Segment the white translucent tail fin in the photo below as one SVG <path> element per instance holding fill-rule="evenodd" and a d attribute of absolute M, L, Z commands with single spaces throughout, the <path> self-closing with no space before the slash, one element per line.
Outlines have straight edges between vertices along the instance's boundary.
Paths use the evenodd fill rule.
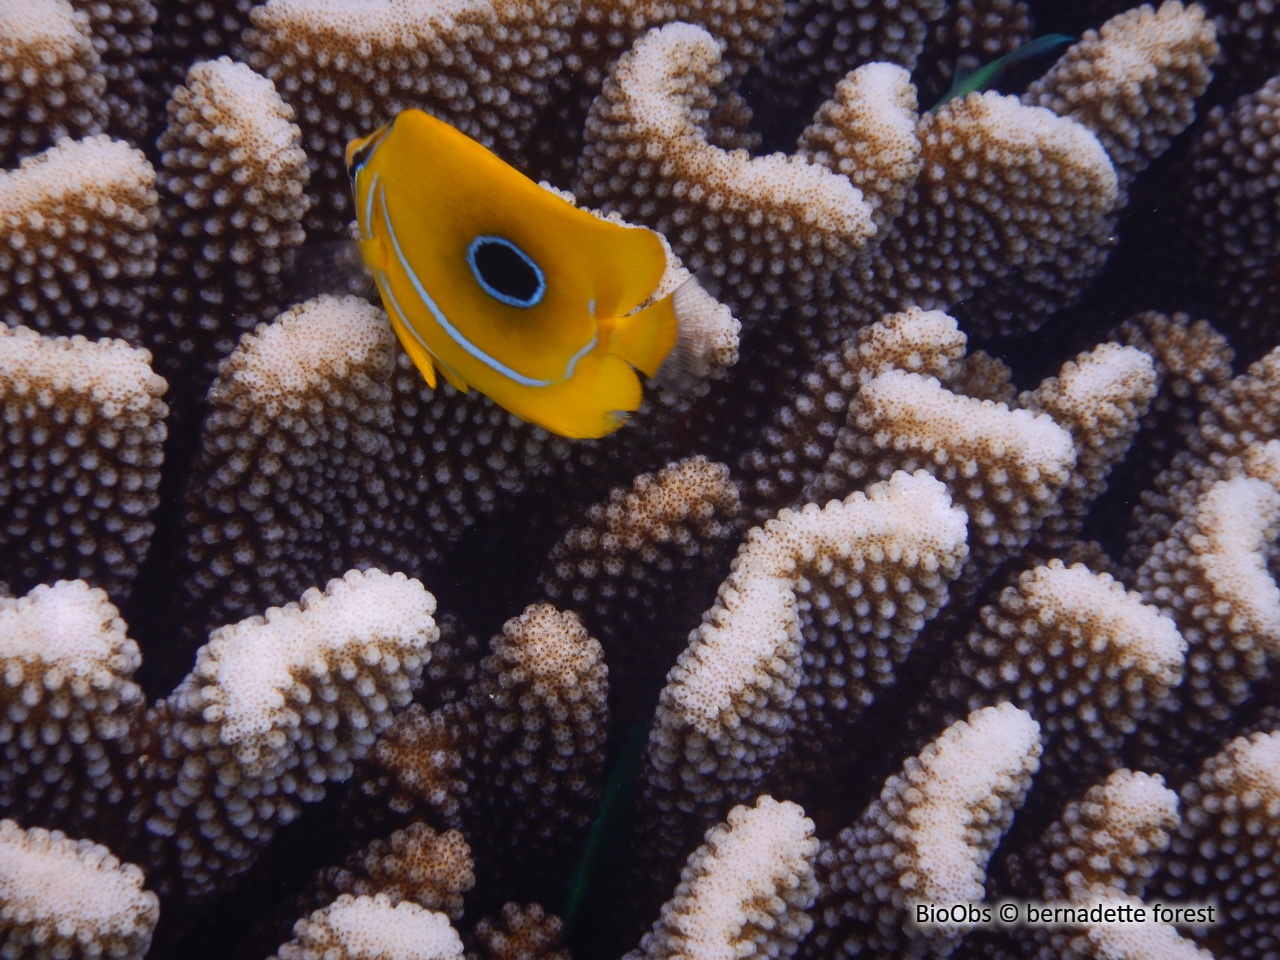
<path fill-rule="evenodd" d="M 720 330 L 721 322 L 716 316 L 721 305 L 705 288 L 695 275 L 683 283 L 672 295 L 672 304 L 678 323 L 677 339 L 675 345 L 653 378 L 654 383 L 663 390 L 679 394 L 690 393 L 707 378 L 710 369 L 713 340 Z"/>

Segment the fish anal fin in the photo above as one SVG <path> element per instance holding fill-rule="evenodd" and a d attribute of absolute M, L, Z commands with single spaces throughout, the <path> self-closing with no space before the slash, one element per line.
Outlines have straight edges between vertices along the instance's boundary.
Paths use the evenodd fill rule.
<path fill-rule="evenodd" d="M 572 439 L 593 439 L 612 433 L 625 424 L 628 415 L 639 407 L 643 397 L 639 378 L 630 363 L 616 356 L 594 353 L 583 357 L 573 377 L 542 388 L 521 391 L 498 402 L 514 414 L 551 432 Z"/>

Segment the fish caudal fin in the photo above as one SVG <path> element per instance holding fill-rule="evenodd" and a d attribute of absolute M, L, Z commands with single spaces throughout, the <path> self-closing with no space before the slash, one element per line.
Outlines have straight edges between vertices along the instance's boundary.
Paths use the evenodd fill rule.
<path fill-rule="evenodd" d="M 691 277 L 669 297 L 677 322 L 676 342 L 657 371 L 651 374 L 656 385 L 663 390 L 675 393 L 688 393 L 706 378 L 710 369 L 713 336 L 718 327 L 714 316 L 720 305 L 695 277 Z"/>
<path fill-rule="evenodd" d="M 686 393 L 706 377 L 710 367 L 711 340 L 715 329 L 714 312 L 720 305 L 703 287 L 696 277 L 691 277 L 671 294 L 645 308 L 618 320 L 612 336 L 610 353 L 620 357 L 649 377 L 664 391 Z"/>
<path fill-rule="evenodd" d="M 677 340 L 678 322 L 672 295 L 614 321 L 606 352 L 622 359 L 648 376 L 652 376 L 672 350 Z"/>

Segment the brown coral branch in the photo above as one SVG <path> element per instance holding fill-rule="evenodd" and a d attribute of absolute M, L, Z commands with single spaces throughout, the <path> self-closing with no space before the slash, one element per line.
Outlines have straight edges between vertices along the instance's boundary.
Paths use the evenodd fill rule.
<path fill-rule="evenodd" d="M 81 137 L 100 133 L 107 118 L 107 105 L 103 98 L 107 82 L 91 35 L 89 14 L 74 8 L 67 0 L 35 0 L 31 3 L 7 4 L 0 13 L 0 120 L 0 167 L 7 168 L 66 137 Z"/>
<path fill-rule="evenodd" d="M 731 807 L 757 793 L 799 756 L 819 757 L 894 678 L 894 672 L 922 628 L 940 607 L 967 551 L 963 516 L 932 477 L 903 474 L 820 510 L 787 511 L 749 534 L 715 602 L 668 676 L 650 734 L 634 835 L 647 882 L 661 890 L 672 860 L 687 852 L 699 834 Z"/>
<path fill-rule="evenodd" d="M 1138 725 L 1158 715 L 1173 689 L 1182 681 L 1187 645 L 1172 621 L 1105 573 L 1094 573 L 1084 566 L 1055 560 L 1022 573 L 1015 584 L 1003 590 L 995 603 L 980 608 L 964 640 L 942 666 L 917 705 L 917 712 L 934 719 L 934 730 L 980 707 L 1007 701 L 1021 707 L 1040 723 L 1044 751 L 1043 770 L 1036 783 L 1051 792 L 1056 784 L 1079 782 L 1089 769 L 1101 773 Z"/>
<path fill-rule="evenodd" d="M 462 830 L 475 854 L 478 874 L 490 887 L 518 897 L 546 889 L 565 879 L 599 798 L 604 761 L 603 749 L 607 719 L 608 678 L 599 643 L 589 636 L 577 617 L 544 604 L 530 606 L 491 640 L 491 654 L 481 662 L 477 680 L 465 697 L 429 713 L 415 706 L 401 715 L 378 744 L 366 792 L 372 796 L 387 795 L 394 810 Z M 520 835 L 522 853 L 512 854 L 507 839 Z"/>
<path fill-rule="evenodd" d="M 808 913 L 818 891 L 813 869 L 819 842 L 812 836 L 813 826 L 798 805 L 764 795 L 751 806 L 737 806 L 728 812 L 726 821 L 709 829 L 702 845 L 689 856 L 674 894 L 637 950 L 627 954 L 627 960 L 675 960 L 682 957 L 789 957 L 813 925 Z"/>
<path fill-rule="evenodd" d="M 322 798 L 326 782 L 349 778 L 353 761 L 365 756 L 396 711 L 406 706 L 438 632 L 433 622 L 434 599 L 414 580 L 373 570 L 330 581 L 324 592 L 312 588 L 295 603 L 216 631 L 198 656 L 194 670 L 167 699 L 153 707 L 147 718 L 157 737 L 155 753 L 143 759 L 142 773 L 153 789 L 134 818 L 146 822 L 150 863 L 170 864 L 186 897 L 208 893 L 248 867 L 255 852 L 269 840 L 275 829 L 297 817 L 301 804 Z"/>
<path fill-rule="evenodd" d="M 655 474 L 640 474 L 628 488 L 614 488 L 607 502 L 589 507 L 583 525 L 569 530 L 548 555 L 549 569 L 541 578 L 541 586 L 551 600 L 575 608 L 601 643 L 610 666 L 613 714 L 634 721 L 650 716 L 664 674 L 685 642 L 681 631 L 711 599 L 690 590 L 691 584 L 703 585 L 727 564 L 729 549 L 742 528 L 737 488 L 725 466 L 696 457 L 669 465 Z"/>
<path fill-rule="evenodd" d="M 0 809 L 63 828 L 78 837 L 96 837 L 108 843 L 118 838 L 121 817 L 109 814 L 134 799 L 132 759 L 139 746 L 137 732 L 142 725 L 143 693 L 131 678 L 142 660 L 135 642 L 126 635 L 124 623 L 102 589 L 91 589 L 82 581 L 61 581 L 51 586 L 39 586 L 21 599 L 0 599 L 0 705 L 4 713 L 0 725 Z"/>
<path fill-rule="evenodd" d="M 391 956 L 414 957 L 423 960 L 461 960 L 463 952 L 462 942 L 444 914 L 428 910 L 408 901 L 395 902 L 384 894 L 371 896 L 341 896 L 332 904 L 298 921 L 294 928 L 294 939 L 280 946 L 268 960 L 376 960 Z"/>
<path fill-rule="evenodd" d="M 14 591 L 61 578 L 85 578 L 120 598 L 128 595 L 155 528 L 150 516 L 156 506 L 168 407 L 160 398 L 167 385 L 152 372 L 149 353 L 119 340 L 86 341 L 83 337 L 43 337 L 29 329 L 0 327 L 0 408 L 6 428 L 0 438 L 0 492 L 4 521 L 0 534 L 5 549 L 0 553 L 0 579 Z"/>
<path fill-rule="evenodd" d="M 303 191 L 309 174 L 291 109 L 281 100 L 271 82 L 226 57 L 194 65 L 168 102 L 168 125 L 156 142 L 162 157 L 158 185 L 162 200 L 162 217 L 158 230 L 167 255 L 160 263 L 152 293 L 153 312 L 147 326 L 164 369 L 181 373 L 183 396 L 199 396 L 218 361 L 231 352 L 239 335 L 273 314 L 278 307 L 278 284 L 286 253 L 306 238 L 300 222 L 309 204 Z"/>
<path fill-rule="evenodd" d="M 285 101 L 293 106 L 303 130 L 302 141 L 315 167 L 309 228 L 322 236 L 339 236 L 351 214 L 350 190 L 342 157 L 348 139 L 371 132 L 407 107 L 425 108 L 500 153 L 511 154 L 527 135 L 539 110 L 550 98 L 549 80 L 558 72 L 579 6 L 578 0 L 498 0 L 451 4 L 426 4 L 409 0 L 378 0 L 372 3 L 309 3 L 302 0 L 270 0 L 252 11 L 253 27 L 244 36 L 249 64 L 275 83 Z"/>
<path fill-rule="evenodd" d="M 0 173 L 0 219 L 8 239 L 0 251 L 0 317 L 11 326 L 28 325 L 48 334 L 88 334 L 121 338 L 138 345 L 149 340 L 141 326 L 145 284 L 155 271 L 157 242 L 154 230 L 159 215 L 154 170 L 141 151 L 103 135 L 77 141 L 63 140 L 49 150 L 24 160 L 17 170 Z"/>
<path fill-rule="evenodd" d="M 977 711 L 953 725 L 887 781 L 878 798 L 832 842 L 824 844 L 818 867 L 820 891 L 816 907 L 817 923 L 803 956 L 828 958 L 862 956 L 884 957 L 948 955 L 968 929 L 956 923 L 913 923 L 915 903 L 948 904 L 983 900 L 986 864 L 1026 794 L 1040 756 L 1039 726 L 1029 715 L 1007 703 Z"/>
<path fill-rule="evenodd" d="M 122 863 L 104 847 L 84 840 L 71 840 L 60 832 L 34 828 L 23 831 L 13 820 L 0 820 L 0 939 L 7 953 L 37 960 L 87 960 L 104 956 L 120 960 L 139 960 L 147 954 L 159 913 L 156 895 L 143 889 L 144 874 L 135 864 Z"/>
<path fill-rule="evenodd" d="M 788 304 L 805 302 L 819 289 L 821 263 L 848 260 L 875 232 L 869 207 L 849 181 L 821 166 L 781 154 L 752 158 L 742 149 L 729 151 L 708 142 L 708 123 L 716 102 L 714 90 L 725 78 L 721 44 L 707 31 L 688 24 L 674 24 L 651 31 L 619 60 L 587 119 L 587 141 L 576 191 L 597 205 L 662 232 L 690 269 L 708 268 L 734 303 L 745 305 L 752 316 L 768 316 Z"/>
<path fill-rule="evenodd" d="M 1182 821 L 1172 840 L 1168 861 L 1156 881 L 1162 894 L 1182 900 L 1215 902 L 1220 912 L 1218 924 L 1194 931 L 1195 939 L 1218 955 L 1254 960 L 1270 956 L 1280 931 L 1267 888 L 1280 860 L 1280 733 L 1272 732 L 1237 738 L 1208 760 L 1181 791 Z"/>

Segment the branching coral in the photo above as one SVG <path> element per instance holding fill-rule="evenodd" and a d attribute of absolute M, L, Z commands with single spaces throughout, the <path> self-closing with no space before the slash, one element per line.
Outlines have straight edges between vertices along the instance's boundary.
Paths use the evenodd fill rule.
<path fill-rule="evenodd" d="M 1280 254 L 1280 242 L 1274 216 L 1267 216 L 1277 199 L 1272 183 L 1280 163 L 1280 156 L 1274 144 L 1274 132 L 1280 119 L 1280 79 L 1272 79 L 1258 90 L 1240 98 L 1228 109 L 1216 107 L 1207 119 L 1206 128 L 1196 140 L 1190 164 L 1196 185 L 1184 217 L 1192 230 L 1191 242 L 1202 261 L 1212 265 L 1214 293 L 1225 298 L 1231 330 L 1252 349 L 1271 347 L 1269 332 L 1277 317 L 1266 291 L 1274 290 L 1273 267 Z M 1259 189 L 1270 189 L 1271 204 L 1260 202 Z"/>
<path fill-rule="evenodd" d="M 149 134 L 150 112 L 158 106 L 159 91 L 150 84 L 150 68 L 155 59 L 154 30 L 158 15 L 158 5 L 152 0 L 114 0 L 110 3 L 83 4 L 78 8 L 88 15 L 88 31 L 106 79 L 105 98 L 110 131 L 139 143 Z"/>
<path fill-rule="evenodd" d="M 1280 408 L 1277 404 L 1275 385 L 1280 382 L 1280 351 L 1273 351 L 1239 376 L 1213 390 L 1194 426 L 1186 430 L 1185 446 L 1142 496 L 1142 501 L 1135 513 L 1136 524 L 1130 535 L 1130 560 L 1142 560 L 1154 544 L 1167 535 L 1179 516 L 1185 516 L 1197 497 L 1212 483 L 1245 475 L 1267 480 L 1273 453 L 1269 453 L 1271 441 L 1280 440 Z"/>
<path fill-rule="evenodd" d="M 143 704 L 143 692 L 131 678 L 141 662 L 137 644 L 126 635 L 125 626 L 101 589 L 90 589 L 82 581 L 63 581 L 36 588 L 24 598 L 0 600 L 0 662 L 3 666 L 3 701 L 8 705 L 0 731 L 4 762 L 0 780 L 0 804 L 6 811 L 20 810 L 79 834 L 91 829 L 103 803 L 121 805 L 132 793 L 129 782 L 135 739 L 130 729 L 136 727 Z"/>
<path fill-rule="evenodd" d="M 474 885 L 475 879 L 470 849 L 460 833 L 453 829 L 440 835 L 423 823 L 415 823 L 403 830 L 394 831 L 386 840 L 376 840 L 352 856 L 342 865 L 326 869 L 313 883 L 308 892 L 317 905 L 331 901 L 342 895 L 361 896 L 382 895 L 395 900 L 406 900 L 428 909 L 444 913 L 452 919 L 462 917 L 463 897 Z"/>
<path fill-rule="evenodd" d="M 986 863 L 1025 795 L 1040 758 L 1039 726 L 1029 715 L 1008 704 L 977 711 L 949 728 L 887 781 L 878 799 L 823 849 L 819 862 L 818 926 L 805 951 L 813 957 L 846 957 L 866 954 L 879 957 L 946 956 L 964 934 L 963 926 L 911 923 L 915 903 L 944 904 L 981 901 Z"/>
<path fill-rule="evenodd" d="M 380 894 L 372 897 L 344 895 L 329 906 L 296 923 L 294 939 L 280 947 L 270 960 L 377 960 L 392 956 L 408 960 L 459 960 L 463 955 L 462 943 L 445 915 L 424 909 L 408 902 L 393 903 L 388 897 Z"/>
<path fill-rule="evenodd" d="M 916 95 L 907 70 L 873 62 L 852 72 L 836 86 L 833 98 L 825 102 L 797 142 L 797 156 L 844 176 L 862 193 L 864 202 L 869 205 L 872 222 L 878 233 L 900 214 L 911 185 L 919 174 L 923 163 L 917 126 Z"/>
<path fill-rule="evenodd" d="M 915 66 L 925 39 L 927 27 L 946 13 L 947 5 L 939 0 L 918 0 L 881 7 L 842 0 L 824 3 L 813 0 L 796 2 L 770 43 L 763 73 L 769 83 L 779 85 L 794 95 L 812 95 L 814 87 L 829 96 L 836 79 L 853 63 L 875 61 L 897 64 L 909 70 Z"/>
<path fill-rule="evenodd" d="M 1121 191 L 1155 157 L 1165 152 L 1173 136 L 1185 129 L 1194 117 L 1194 100 L 1205 90 L 1211 77 L 1210 66 L 1218 52 L 1213 30 L 1198 6 L 1169 1 L 1155 10 L 1148 5 L 1115 17 L 1096 31 L 1087 32 L 1044 77 L 1032 84 L 1023 100 L 1049 109 L 1058 115 L 1075 119 L 1096 134 L 1119 173 Z"/>
<path fill-rule="evenodd" d="M 1269 365 L 1260 363 L 1246 376 L 1229 384 L 1204 414 L 1191 451 L 1178 455 L 1172 467 L 1157 479 L 1156 492 L 1144 505 L 1156 507 L 1147 537 L 1172 521 L 1166 536 L 1150 548 L 1136 574 L 1138 589 L 1175 619 L 1188 642 L 1187 680 L 1168 705 L 1169 723 L 1153 724 L 1144 737 L 1155 754 L 1167 737 L 1197 742 L 1202 750 L 1212 745 L 1241 705 L 1257 695 L 1260 681 L 1271 673 L 1280 645 L 1280 590 L 1271 571 L 1280 515 L 1280 441 L 1265 438 L 1275 427 L 1250 400 L 1267 400 L 1259 391 Z M 1240 420 L 1257 422 L 1262 413 L 1262 431 L 1240 430 Z"/>
<path fill-rule="evenodd" d="M 135 864 L 123 864 L 104 847 L 84 840 L 71 840 L 60 832 L 34 828 L 23 831 L 14 821 L 0 819 L 0 940 L 6 957 L 48 958 L 94 958 L 103 956 L 128 960 L 145 956 L 159 915 L 157 896 L 143 889 L 144 874 Z"/>
<path fill-rule="evenodd" d="M 541 906 L 536 904 L 527 907 L 512 902 L 503 905 L 500 916 L 496 919 L 482 918 L 476 925 L 471 935 L 469 956 L 475 955 L 479 960 L 569 960 L 569 953 L 563 949 L 560 934 L 563 926 L 558 917 L 547 915 Z"/>
<path fill-rule="evenodd" d="M 1219 925 L 1197 932 L 1197 938 L 1219 956 L 1273 957 L 1279 931 L 1274 911 L 1269 907 L 1267 890 L 1280 859 L 1280 735 L 1274 732 L 1238 738 L 1210 759 L 1182 791 L 1183 814 L 1180 829 L 1174 835 L 1169 861 L 1158 881 L 1166 895 L 1188 899 L 1215 898 L 1224 914 Z"/>
<path fill-rule="evenodd" d="M 1060 374 L 1010 404 L 983 395 L 1005 393 L 999 369 L 985 357 L 964 358 L 964 340 L 950 316 L 916 309 L 888 316 L 847 342 L 840 355 L 824 354 L 819 367 L 803 384 L 803 391 L 777 413 L 764 450 L 749 453 L 742 466 L 751 474 L 764 473 L 754 492 L 775 502 L 779 496 L 818 502 L 899 470 L 927 470 L 946 483 L 954 499 L 968 511 L 973 562 L 967 577 L 983 576 L 1039 533 L 1046 540 L 1065 537 L 1078 525 L 1086 504 L 1102 490 L 1111 467 L 1127 449 L 1155 390 L 1151 361 L 1137 350 L 1103 346 L 1064 366 Z"/>
<path fill-rule="evenodd" d="M 1196 99 L 1205 92 L 1218 51 L 1214 30 L 1199 5 L 1170 1 L 1155 9 L 1146 5 L 1115 17 L 1096 31 L 1090 30 L 1022 97 L 1023 104 L 1046 107 L 1056 114 L 1076 120 L 1095 135 L 1108 154 L 1116 176 L 1115 210 L 1061 241 L 1042 262 L 979 293 L 972 316 L 980 330 L 1037 329 L 1053 311 L 1076 302 L 1085 288 L 1101 271 L 1116 240 L 1115 214 L 1128 202 L 1130 183 L 1192 121 Z"/>
<path fill-rule="evenodd" d="M 168 407 L 161 399 L 166 383 L 151 371 L 148 353 L 119 340 L 86 341 L 83 337 L 44 337 L 29 329 L 0 327 L 0 407 L 5 425 L 0 474 L 0 493 L 5 503 L 3 532 L 4 552 L 0 575 L 12 590 L 23 590 L 48 579 L 84 577 L 126 596 L 149 545 L 154 528 L 151 516 L 156 507 Z"/>
<path fill-rule="evenodd" d="M 387 795 L 392 809 L 405 814 L 414 811 L 451 827 L 460 827 L 470 836 L 479 872 L 493 884 L 518 895 L 543 888 L 568 867 L 598 797 L 607 711 L 608 678 L 599 643 L 589 636 L 576 616 L 544 604 L 532 606 L 508 622 L 490 644 L 491 654 L 481 662 L 477 680 L 464 697 L 428 714 L 420 709 L 405 711 L 375 749 L 375 771 L 365 789 L 376 795 Z M 523 852 L 514 857 L 503 842 L 508 834 L 521 835 Z"/>
<path fill-rule="evenodd" d="M 629 488 L 615 488 L 607 502 L 589 508 L 584 526 L 569 530 L 548 556 L 550 566 L 541 583 L 549 598 L 578 610 L 600 641 L 610 664 L 614 710 L 633 721 L 650 714 L 661 680 L 660 672 L 679 653 L 680 630 L 710 598 L 689 594 L 690 583 L 705 584 L 708 575 L 721 567 L 740 527 L 738 492 L 725 466 L 697 457 L 669 465 L 655 475 L 641 474 Z M 670 656 L 653 656 L 656 644 L 671 643 Z"/>
<path fill-rule="evenodd" d="M 1229 658 L 1239 657 L 1247 679 L 1256 679 L 1265 665 L 1263 657 L 1275 656 L 1280 619 L 1280 594 L 1268 571 L 1269 544 L 1275 539 L 1275 528 L 1280 519 L 1280 497 L 1274 487 L 1254 477 L 1217 482 L 1196 502 L 1195 514 L 1176 525 L 1169 539 L 1156 546 L 1148 563 L 1139 572 L 1139 583 L 1156 599 L 1172 607 L 1196 642 Z M 1195 557 L 1169 556 L 1182 549 Z M 1215 668 L 1230 667 L 1230 661 L 1220 661 Z M 1177 570 L 1170 584 L 1166 571 Z M 1192 578 L 1199 580 L 1194 588 L 1185 582 Z M 1201 606 L 1204 599 L 1211 601 L 1209 610 Z"/>
<path fill-rule="evenodd" d="M 741 460 L 737 470 L 746 479 L 745 496 L 752 512 L 763 521 L 779 503 L 789 505 L 817 498 L 813 488 L 832 453 L 851 399 L 870 379 L 893 370 L 951 380 L 960 372 L 966 341 L 953 319 L 940 312 L 915 309 L 885 317 L 845 343 L 841 351 L 824 355 L 793 390 L 788 402 L 775 412 L 773 422 L 763 431 L 761 439 Z"/>
<path fill-rule="evenodd" d="M 730 955 L 741 957 L 788 957 L 813 925 L 807 913 L 818 890 L 813 870 L 819 844 L 812 836 L 813 826 L 797 805 L 762 796 L 752 807 L 738 806 L 729 811 L 726 822 L 710 828 L 702 845 L 689 858 L 673 897 L 663 908 L 653 930 L 644 937 L 639 949 L 627 955 L 630 960 L 673 960 L 678 957 L 707 958 Z"/>
<path fill-rule="evenodd" d="M 1033 391 L 1019 395 L 1018 402 L 1023 409 L 1048 414 L 1071 435 L 1077 457 L 1073 471 L 1054 511 L 1037 533 L 1039 542 L 1068 542 L 1079 534 L 1089 507 L 1107 487 L 1107 479 L 1113 468 L 1127 452 L 1157 390 L 1156 372 L 1151 358 L 1139 350 L 1105 344 L 1064 364 L 1057 376 L 1046 379 Z"/>
<path fill-rule="evenodd" d="M 78 137 L 100 132 L 106 117 L 106 104 L 103 98 L 107 80 L 93 42 L 88 14 L 75 8 L 66 0 L 39 0 L 33 3 L 8 3 L 0 14 L 4 28 L 0 33 L 0 125 L 0 158 L 5 168 L 64 137 Z"/>
<path fill-rule="evenodd" d="M 48 776 L 58 768 L 36 769 L 29 756 L 5 777 L 1 799 L 11 811 L 45 808 L 79 827 L 148 859 L 154 884 L 168 888 L 181 879 L 185 896 L 207 893 L 250 865 L 253 851 L 267 842 L 276 828 L 298 816 L 300 802 L 322 798 L 325 782 L 350 777 L 352 761 L 366 754 L 395 711 L 407 703 L 438 632 L 431 617 L 435 601 L 419 584 L 399 574 L 352 571 L 322 592 L 312 588 L 298 602 L 216 631 L 177 691 L 144 712 L 132 676 L 140 661 L 113 608 L 102 594 L 76 582 L 36 588 L 27 598 L 6 602 L 5 689 L 8 739 L 49 751 L 49 763 L 71 764 L 79 751 L 92 778 L 51 792 Z M 210 805 L 205 790 L 219 798 Z"/>
<path fill-rule="evenodd" d="M 873 250 L 861 254 L 848 271 L 837 275 L 840 297 L 830 309 L 844 312 L 852 326 L 867 322 L 882 313 L 907 306 L 942 307 L 964 299 L 979 288 L 1017 268 L 1032 267 L 1089 230 L 1116 204 L 1116 174 L 1111 160 L 1088 129 L 1048 111 L 990 92 L 950 101 L 919 119 L 920 173 L 907 196 L 899 225 Z"/>
<path fill-rule="evenodd" d="M 595 203 L 661 231 L 693 269 L 711 266 L 712 274 L 755 314 L 765 314 L 788 302 L 808 300 L 819 288 L 813 267 L 830 259 L 845 261 L 875 232 L 870 209 L 850 181 L 799 157 L 749 157 L 745 150 L 727 151 L 707 141 L 707 126 L 715 104 L 713 88 L 724 79 L 719 44 L 708 31 L 681 23 L 654 30 L 619 60 L 587 122 L 587 142 L 578 189 Z"/>
<path fill-rule="evenodd" d="M 1018 874 L 1023 884 L 1038 883 L 1037 895 L 1051 901 L 1084 902 L 1105 888 L 1107 895 L 1126 894 L 1141 898 L 1178 823 L 1178 799 L 1158 777 L 1122 769 L 1111 774 L 1104 782 L 1090 788 L 1082 798 L 1071 802 L 1021 862 Z"/>
<path fill-rule="evenodd" d="M 0 313 L 10 326 L 23 325 L 58 334 L 85 333 L 123 338 L 136 343 L 142 340 L 141 316 L 145 301 L 140 285 L 151 277 L 155 269 L 157 244 L 154 231 L 159 212 L 154 170 L 140 151 L 102 135 L 76 141 L 64 140 L 50 150 L 24 160 L 17 170 L 0 174 L 0 218 L 8 238 L 0 253 Z"/>
<path fill-rule="evenodd" d="M 584 0 L 564 53 L 564 69 L 551 78 L 552 96 L 530 138 L 521 151 L 534 173 L 560 185 L 572 183 L 584 133 L 584 119 L 616 60 L 650 29 L 674 22 L 703 27 L 723 41 L 729 54 L 727 69 L 737 79 L 760 58 L 763 45 L 768 42 L 786 13 L 786 4 L 775 0 Z M 752 111 L 735 91 L 719 105 L 714 123 L 721 138 L 745 146 L 758 142 L 759 138 L 741 127 Z"/>
<path fill-rule="evenodd" d="M 314 223 L 332 230 L 350 216 L 349 190 L 342 160 L 346 141 L 380 126 L 408 106 L 425 107 L 491 147 L 511 152 L 530 131 L 539 108 L 550 99 L 549 80 L 558 70 L 579 5 L 577 0 L 506 0 L 436 4 L 412 0 L 379 0 L 375 4 L 355 5 L 336 0 L 317 4 L 296 0 L 272 0 L 252 11 L 253 28 L 245 34 L 249 63 L 270 79 L 298 112 L 305 146 L 316 168 Z"/>
<path fill-rule="evenodd" d="M 275 312 L 265 291 L 278 282 L 284 255 L 306 236 L 299 222 L 309 206 L 303 190 L 308 174 L 292 112 L 269 81 L 226 57 L 194 65 L 168 102 L 168 125 L 155 143 L 162 156 L 158 183 L 163 213 L 157 232 L 171 251 L 158 270 L 152 300 L 155 313 L 146 335 L 167 348 L 159 352 L 166 370 L 188 375 L 194 361 L 206 363 L 229 353 L 238 335 Z"/>
<path fill-rule="evenodd" d="M 817 755 L 835 743 L 844 719 L 867 707 L 892 678 L 919 631 L 941 604 L 966 554 L 964 517 L 934 479 L 900 473 L 889 481 L 818 510 L 786 511 L 748 536 L 712 608 L 669 674 L 651 731 L 636 831 L 648 881 L 665 877 L 672 857 L 686 853 L 693 836 L 780 773 L 793 746 L 802 755 Z"/>
<path fill-rule="evenodd" d="M 1159 387 L 1150 409 L 1142 421 L 1143 435 L 1150 454 L 1146 462 L 1128 467 L 1126 479 L 1131 490 L 1145 490 L 1161 470 L 1167 467 L 1174 454 L 1193 432 L 1196 420 L 1213 399 L 1221 385 L 1230 379 L 1234 352 L 1223 335 L 1205 320 L 1192 321 L 1187 314 L 1166 315 L 1157 311 L 1145 311 L 1124 322 L 1116 331 L 1121 342 L 1137 347 L 1152 358 Z"/>
<path fill-rule="evenodd" d="M 364 755 L 391 721 L 392 710 L 405 706 L 437 633 L 431 617 L 435 602 L 417 582 L 375 572 L 353 573 L 331 582 L 324 593 L 312 588 L 300 602 L 216 631 L 201 651 L 192 674 L 150 713 L 158 742 L 143 774 L 157 786 L 153 808 L 145 812 L 154 858 L 172 850 L 168 837 L 181 836 L 179 869 L 189 893 L 201 893 L 248 865 L 247 853 L 298 814 L 299 802 L 320 799 L 325 781 L 349 778 L 352 761 Z M 219 798 L 222 817 L 202 808 L 205 790 Z"/>
<path fill-rule="evenodd" d="M 1017 584 L 1002 591 L 996 604 L 978 610 L 975 623 L 952 659 L 940 669 L 919 705 L 920 712 L 949 724 L 983 705 L 1008 701 L 1023 708 L 1040 723 L 1046 769 L 1037 782 L 1045 785 L 1078 780 L 1089 768 L 1102 769 L 1140 723 L 1156 715 L 1182 677 L 1186 643 L 1172 622 L 1105 574 L 1095 574 L 1081 564 L 1066 565 L 1056 560 L 1019 575 Z"/>
<path fill-rule="evenodd" d="M 343 550 L 352 559 L 372 558 L 380 536 L 384 538 L 405 498 L 388 496 L 383 488 L 397 476 L 385 463 L 393 450 L 385 431 L 392 418 L 391 393 L 385 382 L 393 368 L 393 333 L 373 308 L 361 301 L 324 298 L 291 310 L 244 340 L 224 364 L 210 394 L 211 407 L 193 485 L 187 494 L 189 535 L 184 558 L 192 572 L 185 591 L 198 612 L 194 625 L 220 623 L 297 594 L 316 578 L 337 572 Z M 341 462 L 321 453 L 337 449 L 345 452 Z M 244 544 L 245 531 L 254 530 L 254 547 Z M 204 597 L 210 597 L 210 610 L 202 611 Z"/>
<path fill-rule="evenodd" d="M 157 960 L 262 957 L 305 915 L 278 958 L 473 954 L 476 958 L 874 953 L 985 956 L 1269 955 L 1276 702 L 1280 448 L 1276 388 L 1274 86 L 1266 11 L 1169 3 L 1115 15 L 1016 0 L 623 2 L 619 0 L 276 0 L 222 4 L 0 3 L 0 279 L 0 580 L 21 598 L 0 601 L 0 807 L 24 840 L 134 862 L 161 904 L 139 895 L 118 930 L 82 947 Z M 409 105 L 435 112 L 601 215 L 658 228 L 671 252 L 661 294 L 700 274 L 699 327 L 713 327 L 708 378 L 684 396 L 653 389 L 626 428 L 604 441 L 572 442 L 519 422 L 478 393 L 428 389 L 371 303 L 290 286 L 350 218 L 341 148 Z M 912 897 L 1141 900 L 1172 895 L 1236 904 L 1213 931 L 1092 925 L 1057 933 L 917 927 L 905 922 Z M 76 953 L 56 939 L 81 928 L 75 906 L 48 885 L 33 899 L 0 884 L 0 924 L 24 916 L 0 951 Z M 1058 59 L 1017 60 L 994 89 L 940 102 L 957 58 L 976 66 L 1054 31 L 1080 36 Z M 1232 380 L 1233 347 L 1255 365 Z"/>

